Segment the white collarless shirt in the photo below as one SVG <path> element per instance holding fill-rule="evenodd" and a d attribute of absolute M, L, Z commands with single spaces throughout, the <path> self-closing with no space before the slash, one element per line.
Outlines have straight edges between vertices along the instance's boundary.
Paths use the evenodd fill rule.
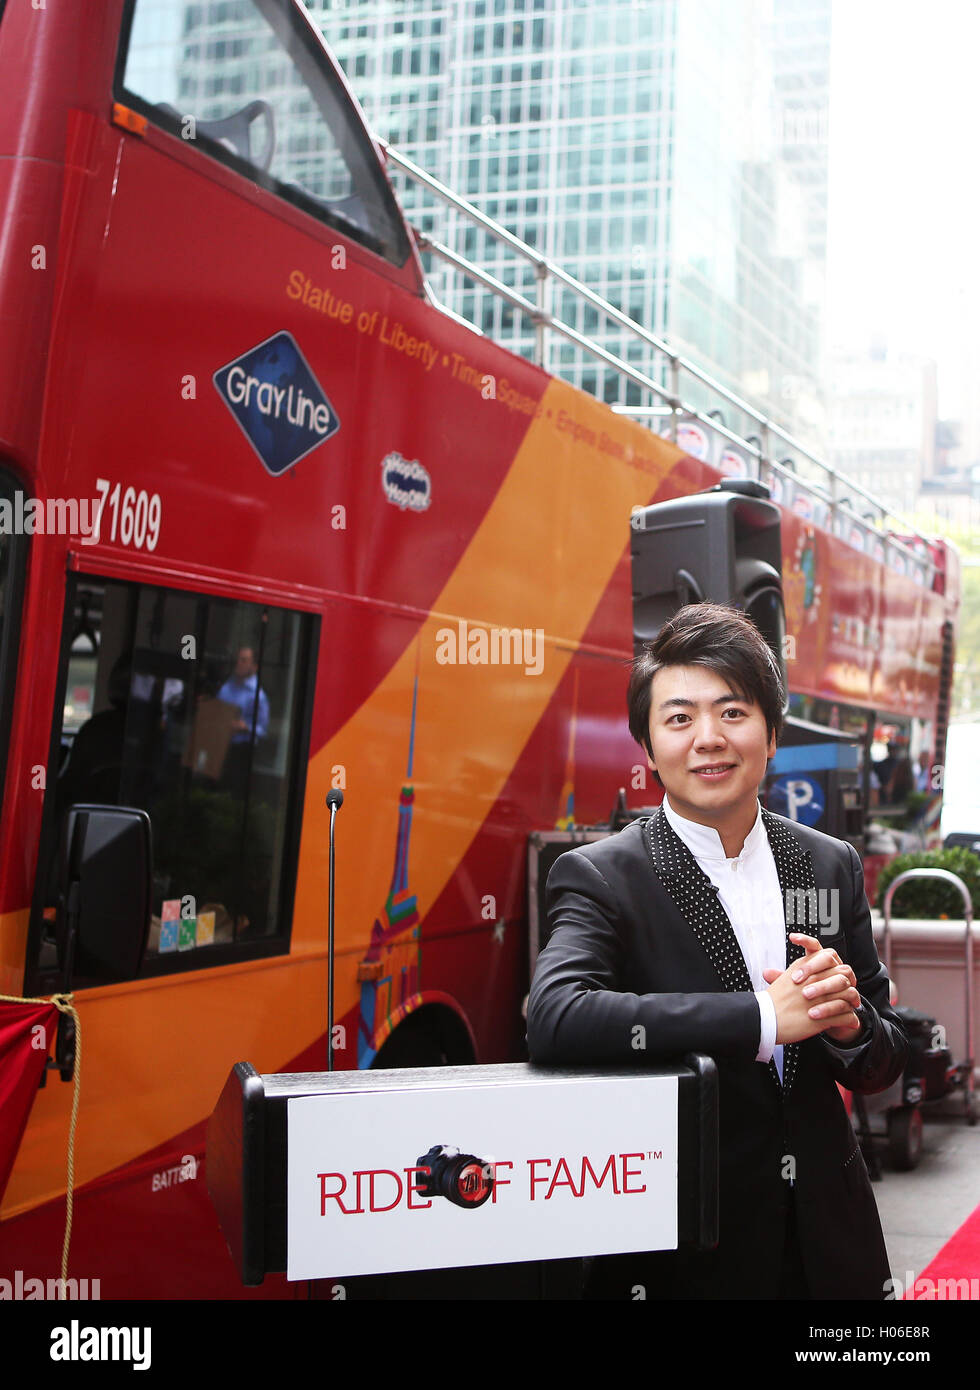
<path fill-rule="evenodd" d="M 726 856 L 718 830 L 680 817 L 664 795 L 662 806 L 669 825 L 688 847 L 700 867 L 717 889 L 719 900 L 733 927 L 760 1009 L 760 1041 L 756 1061 L 766 1064 L 774 1059 L 781 1079 L 783 1071 L 783 1046 L 776 1044 L 777 1023 L 775 1009 L 762 973 L 768 968 L 783 971 L 787 968 L 784 906 L 775 863 L 758 804 L 756 819 L 737 858 Z"/>

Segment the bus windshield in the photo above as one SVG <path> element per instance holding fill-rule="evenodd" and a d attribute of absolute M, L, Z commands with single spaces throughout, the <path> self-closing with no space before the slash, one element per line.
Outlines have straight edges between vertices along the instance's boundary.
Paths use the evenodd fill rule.
<path fill-rule="evenodd" d="M 133 0 L 124 32 L 117 71 L 117 96 L 151 120 L 335 227 L 399 266 L 409 253 L 404 227 L 373 150 L 339 81 L 288 0 Z"/>

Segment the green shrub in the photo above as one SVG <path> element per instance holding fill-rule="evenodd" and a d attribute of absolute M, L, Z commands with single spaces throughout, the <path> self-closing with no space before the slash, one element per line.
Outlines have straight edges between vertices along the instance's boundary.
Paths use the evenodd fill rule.
<path fill-rule="evenodd" d="M 904 813 L 897 818 L 889 820 L 889 825 L 897 829 L 915 829 L 918 824 L 925 809 L 929 805 L 930 795 L 926 792 L 912 791 L 906 795 L 904 806 Z"/>
<path fill-rule="evenodd" d="M 233 916 L 243 910 L 254 922 L 264 909 L 269 889 L 269 878 L 275 839 L 275 813 L 271 807 L 255 799 L 249 806 L 247 823 L 243 825 L 244 802 L 229 793 L 197 786 L 184 795 L 177 791 L 153 809 L 153 826 L 156 871 L 172 880 L 174 895 L 192 894 L 201 902 L 217 899 Z"/>
<path fill-rule="evenodd" d="M 882 909 L 887 887 L 900 873 L 912 868 L 945 869 L 962 879 L 970 895 L 975 913 L 980 902 L 980 857 L 963 846 L 946 849 L 904 854 L 897 857 L 883 868 L 877 881 L 877 904 Z M 899 887 L 892 898 L 891 911 L 893 917 L 936 919 L 943 917 L 962 920 L 964 915 L 964 904 L 960 892 L 954 885 L 938 880 L 910 880 Z"/>

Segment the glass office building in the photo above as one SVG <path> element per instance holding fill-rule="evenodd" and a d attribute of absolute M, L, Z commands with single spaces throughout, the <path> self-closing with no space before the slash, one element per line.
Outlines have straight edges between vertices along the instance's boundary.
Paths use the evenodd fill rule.
<path fill-rule="evenodd" d="M 792 429 L 807 421 L 800 404 L 816 400 L 819 371 L 819 297 L 807 292 L 825 245 L 825 108 L 830 31 L 829 0 L 306 0 L 378 135 L 682 353 Z M 220 101 L 258 88 L 276 105 L 278 72 L 242 27 L 258 19 L 249 0 L 188 0 L 179 29 L 160 36 L 178 78 L 174 102 L 210 91 L 199 70 L 206 59 L 222 58 L 222 94 L 213 93 L 214 116 L 225 111 Z M 534 300 L 534 268 L 395 173 L 393 177 L 410 217 L 418 226 Z M 517 351 L 532 355 L 535 330 L 526 315 L 432 257 L 429 278 L 438 299 Z M 575 328 L 662 382 L 665 375 L 652 350 L 566 291 L 556 287 L 551 307 Z M 552 333 L 545 366 L 608 400 L 640 404 L 639 390 Z M 288 149 L 277 143 L 276 165 L 288 160 L 288 175 L 322 196 L 329 179 L 320 149 L 303 152 L 302 109 L 314 120 L 282 76 L 281 106 L 287 105 Z"/>
<path fill-rule="evenodd" d="M 826 144 L 831 0 L 360 0 L 312 0 L 310 8 L 346 72 L 376 133 L 725 383 L 788 425 L 813 433 L 820 364 L 820 285 L 826 238 Z M 430 278 L 440 300 L 527 355 L 533 350 L 533 327 L 524 316 L 436 261 Z M 403 200 L 416 223 L 534 298 L 534 273 L 510 269 L 492 241 L 443 213 L 425 213 L 432 203 L 395 176 Z M 552 305 L 578 329 L 659 378 L 649 349 L 560 292 Z M 584 359 L 576 348 L 553 339 L 547 366 L 608 399 L 639 402 L 636 389 Z"/>

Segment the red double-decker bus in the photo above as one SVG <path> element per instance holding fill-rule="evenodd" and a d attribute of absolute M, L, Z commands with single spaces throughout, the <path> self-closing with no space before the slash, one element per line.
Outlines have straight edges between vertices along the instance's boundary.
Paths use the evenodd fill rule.
<path fill-rule="evenodd" d="M 896 818 L 894 767 L 874 776 L 875 753 L 942 766 L 957 595 L 955 556 L 942 544 L 888 530 L 887 517 L 806 457 L 766 428 L 729 428 L 630 367 L 661 413 L 651 430 L 478 334 L 431 299 L 417 241 L 398 207 L 383 152 L 299 0 L 47 0 L 42 8 L 0 4 L 0 356 L 0 994 L 35 998 L 62 987 L 58 908 L 66 817 L 73 804 L 142 808 L 153 830 L 151 925 L 136 977 L 108 978 L 89 962 L 72 980 L 84 1041 L 71 1274 L 100 1282 L 102 1297 L 292 1296 L 284 1278 L 241 1290 L 203 1183 L 204 1125 L 232 1064 L 246 1058 L 262 1072 L 323 1069 L 326 1053 L 328 791 L 346 793 L 337 823 L 335 1063 L 343 1067 L 518 1059 L 524 1054 L 521 1002 L 527 987 L 525 859 L 531 831 L 606 819 L 622 787 L 632 807 L 653 799 L 624 718 L 625 670 L 632 648 L 628 518 L 638 509 L 741 471 L 768 483 L 781 503 L 792 712 L 803 725 L 852 733 L 863 803 Z M 35 1101 L 0 1211 L 0 1278 L 54 1276 L 61 1252 L 71 1086 L 52 1074 Z M 816 815 L 800 758 L 781 769 L 790 811 Z M 939 813 L 934 775 L 918 819 Z"/>

